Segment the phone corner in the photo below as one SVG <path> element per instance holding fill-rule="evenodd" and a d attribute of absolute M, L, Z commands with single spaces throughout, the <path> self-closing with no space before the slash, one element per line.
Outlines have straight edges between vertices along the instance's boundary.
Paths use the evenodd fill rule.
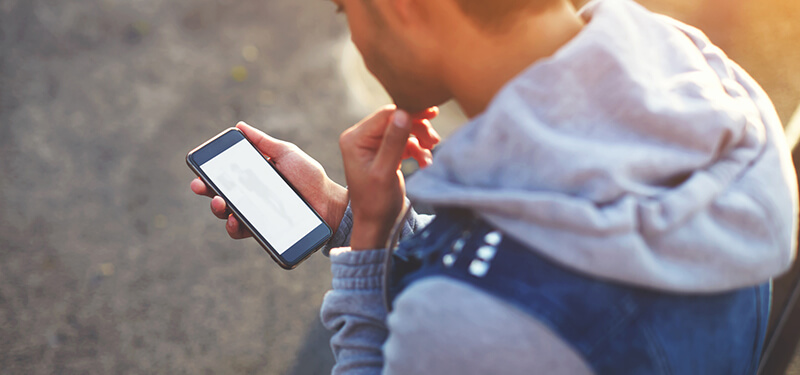
<path fill-rule="evenodd" d="M 273 255 L 273 260 L 283 269 L 289 271 L 296 269 L 306 258 L 301 259 L 293 263 L 286 262 L 285 260 L 280 257 L 274 257 Z"/>
<path fill-rule="evenodd" d="M 186 163 L 190 168 L 193 167 L 192 161 L 191 158 L 193 151 L 191 151 L 187 153 L 185 157 L 185 161 Z"/>

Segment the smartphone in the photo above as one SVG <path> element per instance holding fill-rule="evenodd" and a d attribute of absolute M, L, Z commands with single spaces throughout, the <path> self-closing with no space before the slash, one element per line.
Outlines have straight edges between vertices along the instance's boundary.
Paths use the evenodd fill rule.
<path fill-rule="evenodd" d="M 212 189 L 225 200 L 229 208 L 238 220 L 249 229 L 255 239 L 283 269 L 293 269 L 326 243 L 332 235 L 332 230 L 296 190 L 237 128 L 229 128 L 188 153 L 186 159 L 188 166 Z"/>

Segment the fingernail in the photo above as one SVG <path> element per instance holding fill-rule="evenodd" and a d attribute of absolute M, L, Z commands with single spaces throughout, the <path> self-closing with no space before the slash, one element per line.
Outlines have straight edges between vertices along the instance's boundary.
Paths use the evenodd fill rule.
<path fill-rule="evenodd" d="M 231 216 L 229 216 L 226 223 L 227 226 L 232 229 L 234 225 L 233 222 L 233 217 Z"/>
<path fill-rule="evenodd" d="M 426 164 L 428 165 L 432 165 L 433 161 L 432 157 L 426 156 L 425 159 Z"/>
<path fill-rule="evenodd" d="M 409 128 L 411 124 L 410 125 L 409 117 L 408 113 L 402 110 L 396 110 L 394 114 L 393 123 L 396 127 L 404 129 Z"/>

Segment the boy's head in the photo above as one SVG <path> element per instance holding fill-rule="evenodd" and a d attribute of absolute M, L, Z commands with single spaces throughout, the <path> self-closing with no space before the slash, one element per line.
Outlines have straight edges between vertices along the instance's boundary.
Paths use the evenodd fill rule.
<path fill-rule="evenodd" d="M 336 0 L 332 0 L 347 16 L 352 39 L 364 59 L 366 65 L 381 83 L 399 107 L 414 112 L 445 102 L 453 97 L 447 77 L 462 56 L 464 50 L 485 46 L 488 39 L 502 40 L 504 35 L 513 34 L 516 26 L 525 23 L 530 16 L 540 14 L 555 5 L 564 5 L 569 0 Z"/>

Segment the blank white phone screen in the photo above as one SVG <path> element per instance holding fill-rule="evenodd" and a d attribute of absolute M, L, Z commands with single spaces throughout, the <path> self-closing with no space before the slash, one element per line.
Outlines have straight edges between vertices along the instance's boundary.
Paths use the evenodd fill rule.
<path fill-rule="evenodd" d="M 319 219 L 252 146 L 246 140 L 242 140 L 200 166 L 201 170 L 211 179 L 228 199 L 280 255 L 322 223 Z"/>

